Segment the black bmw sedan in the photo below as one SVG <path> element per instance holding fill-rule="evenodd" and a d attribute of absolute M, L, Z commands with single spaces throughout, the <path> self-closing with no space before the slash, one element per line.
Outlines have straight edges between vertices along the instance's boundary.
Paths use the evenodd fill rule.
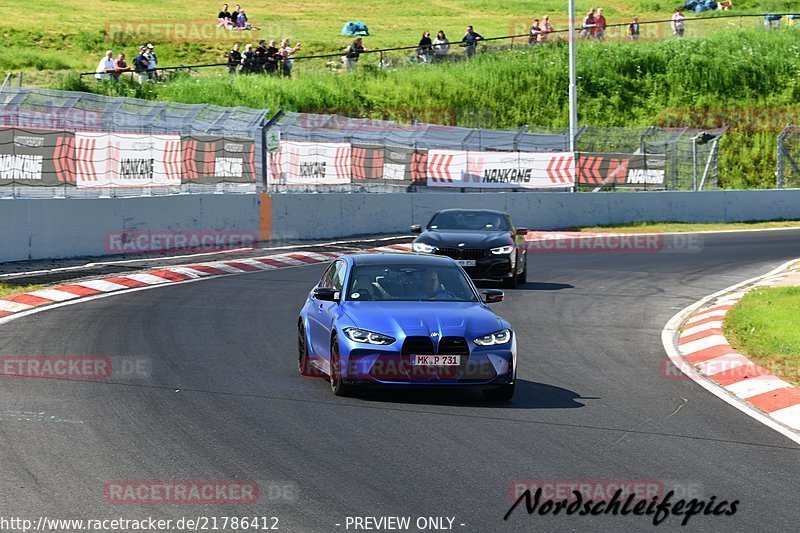
<path fill-rule="evenodd" d="M 457 261 L 473 279 L 502 281 L 506 287 L 513 288 L 527 281 L 527 250 L 525 240 L 526 228 L 514 228 L 509 215 L 503 212 L 490 210 L 456 209 L 448 209 L 437 212 L 424 230 L 420 225 L 411 225 L 411 233 L 421 233 L 413 242 L 413 250 L 417 252 L 449 256 Z"/>

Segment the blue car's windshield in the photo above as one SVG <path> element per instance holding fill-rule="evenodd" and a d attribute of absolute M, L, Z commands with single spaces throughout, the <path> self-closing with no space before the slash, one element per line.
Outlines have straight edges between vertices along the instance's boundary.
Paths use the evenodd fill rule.
<path fill-rule="evenodd" d="M 495 213 L 475 211 L 445 211 L 437 214 L 431 221 L 428 228 L 435 230 L 456 230 L 479 231 L 509 231 L 510 228 L 507 217 Z"/>
<path fill-rule="evenodd" d="M 472 302 L 477 301 L 476 295 L 460 269 L 455 266 L 436 266 L 413 264 L 394 264 L 390 265 L 363 265 L 355 266 L 350 279 L 349 288 L 346 294 L 346 299 L 352 301 L 433 301 Z"/>

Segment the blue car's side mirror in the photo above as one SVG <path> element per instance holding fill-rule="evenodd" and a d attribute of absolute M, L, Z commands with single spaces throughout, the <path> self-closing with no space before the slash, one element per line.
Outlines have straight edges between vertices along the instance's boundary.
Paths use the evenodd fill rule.
<path fill-rule="evenodd" d="M 332 288 L 321 288 L 319 287 L 314 289 L 313 294 L 314 298 L 321 301 L 338 301 L 339 291 Z"/>

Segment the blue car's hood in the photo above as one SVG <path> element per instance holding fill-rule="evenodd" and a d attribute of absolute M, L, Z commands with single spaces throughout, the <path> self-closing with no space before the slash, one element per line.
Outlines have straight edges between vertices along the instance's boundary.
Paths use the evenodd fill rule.
<path fill-rule="evenodd" d="M 390 302 L 374 301 L 356 302 L 348 301 L 343 304 L 344 311 L 356 327 L 393 336 L 428 336 L 435 331 L 442 336 L 461 336 L 472 338 L 496 332 L 509 326 L 483 304 L 466 302 Z"/>

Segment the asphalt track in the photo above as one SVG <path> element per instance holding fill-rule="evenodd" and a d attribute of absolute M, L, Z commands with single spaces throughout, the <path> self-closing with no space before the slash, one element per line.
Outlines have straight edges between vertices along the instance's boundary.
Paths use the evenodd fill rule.
<path fill-rule="evenodd" d="M 380 394 L 359 398 L 333 398 L 325 381 L 297 376 L 295 322 L 304 298 L 325 267 L 318 265 L 228 277 L 129 293 L 51 309 L 0 325 L 0 355 L 60 354 L 147 358 L 152 365 L 149 377 L 91 381 L 7 378 L 0 383 L 0 512 L 4 517 L 97 518 L 171 518 L 205 516 L 278 516 L 280 531 L 344 531 L 347 516 L 455 516 L 454 531 L 639 531 L 653 528 L 650 516 L 529 516 L 519 507 L 506 522 L 502 520 L 511 503 L 508 486 L 515 480 L 653 480 L 684 488 L 707 499 L 740 500 L 735 516 L 693 516 L 688 527 L 705 531 L 795 531 L 800 513 L 797 502 L 800 447 L 728 405 L 690 381 L 664 378 L 661 330 L 672 314 L 707 294 L 753 276 L 800 255 L 800 230 L 767 232 L 703 235 L 703 250 L 689 253 L 564 253 L 535 256 L 527 285 L 508 294 L 495 309 L 515 326 L 520 350 L 519 384 L 514 402 L 506 406 L 490 405 L 472 393 Z M 102 496 L 105 482 L 120 479 L 238 479 L 291 487 L 290 496 L 263 496 L 257 504 L 244 506 L 109 505 Z M 669 517 L 658 530 L 680 529 L 678 517 Z"/>

